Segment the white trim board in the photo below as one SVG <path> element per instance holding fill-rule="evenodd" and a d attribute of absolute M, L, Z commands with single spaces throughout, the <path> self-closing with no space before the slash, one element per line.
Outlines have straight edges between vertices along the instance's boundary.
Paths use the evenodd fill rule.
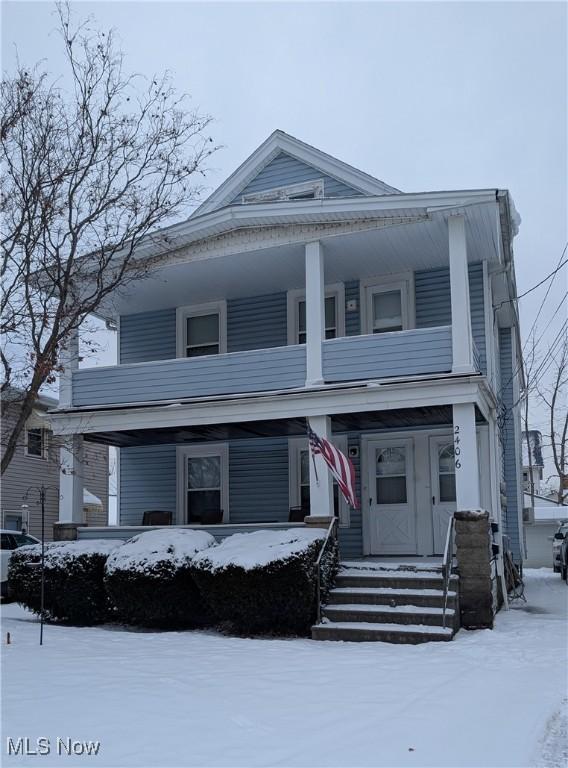
<path fill-rule="evenodd" d="M 362 385 L 334 386 L 268 393 L 212 398 L 160 405 L 151 405 L 132 408 L 114 408 L 49 414 L 55 434 L 68 434 L 184 426 L 258 421 L 270 419 L 303 418 L 307 416 L 376 411 L 471 402 L 476 404 L 485 418 L 495 406 L 495 398 L 482 376 L 444 376 L 427 380 L 392 383 L 369 382 Z"/>

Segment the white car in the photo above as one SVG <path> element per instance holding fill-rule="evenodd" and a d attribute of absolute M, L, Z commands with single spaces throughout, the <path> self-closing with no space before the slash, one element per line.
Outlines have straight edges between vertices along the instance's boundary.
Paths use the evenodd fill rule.
<path fill-rule="evenodd" d="M 561 573 L 561 549 L 564 538 L 568 535 L 568 523 L 562 523 L 552 539 L 552 552 L 553 568 L 554 572 Z"/>
<path fill-rule="evenodd" d="M 11 555 L 14 550 L 22 546 L 41 543 L 38 539 L 32 536 L 15 531 L 7 530 L 0 530 L 1 546 L 0 552 L 1 558 L 1 579 L 0 586 L 2 599 L 8 596 L 7 591 L 8 583 L 7 579 L 8 573 L 8 566 Z"/>

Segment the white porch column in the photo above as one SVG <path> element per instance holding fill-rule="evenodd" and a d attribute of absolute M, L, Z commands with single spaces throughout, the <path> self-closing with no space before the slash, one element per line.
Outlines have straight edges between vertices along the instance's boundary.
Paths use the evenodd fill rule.
<path fill-rule="evenodd" d="M 77 331 L 73 331 L 68 338 L 65 346 L 60 349 L 59 361 L 63 369 L 60 374 L 59 381 L 59 406 L 63 408 L 72 406 L 72 372 L 78 368 L 79 356 L 79 336 Z"/>
<path fill-rule="evenodd" d="M 454 449 L 455 454 L 456 505 L 458 511 L 476 510 L 480 508 L 480 486 L 479 469 L 475 415 L 475 407 L 473 403 L 453 404 Z"/>
<path fill-rule="evenodd" d="M 310 518 L 330 518 L 334 516 L 333 495 L 333 479 L 322 456 L 317 454 L 313 460 L 310 450 L 309 463 L 310 489 Z M 331 419 L 327 416 L 313 416 L 308 419 L 311 429 L 320 437 L 331 441 Z"/>
<path fill-rule="evenodd" d="M 453 373 L 467 373 L 474 372 L 473 342 L 472 336 L 469 287 L 465 223 L 464 215 L 450 215 L 448 219 L 449 257 L 451 297 Z"/>
<path fill-rule="evenodd" d="M 307 357 L 306 386 L 323 385 L 322 343 L 325 335 L 325 286 L 323 250 L 320 241 L 307 243 L 305 247 L 306 303 L 306 353 Z"/>
<path fill-rule="evenodd" d="M 83 514 L 83 439 L 81 435 L 74 435 L 65 439 L 60 451 L 60 480 L 59 523 L 84 523 Z"/>

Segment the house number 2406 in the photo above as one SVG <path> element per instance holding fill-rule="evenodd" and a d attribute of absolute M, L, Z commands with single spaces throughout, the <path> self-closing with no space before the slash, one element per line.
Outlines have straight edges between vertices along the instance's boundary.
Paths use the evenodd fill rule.
<path fill-rule="evenodd" d="M 461 452 L 460 445 L 460 428 L 458 424 L 454 428 L 454 449 L 455 465 L 456 469 L 460 469 L 462 465 L 460 459 Z"/>

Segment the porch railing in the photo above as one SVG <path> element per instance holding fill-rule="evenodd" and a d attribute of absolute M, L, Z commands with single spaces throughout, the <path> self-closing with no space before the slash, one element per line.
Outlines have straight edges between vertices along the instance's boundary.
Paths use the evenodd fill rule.
<path fill-rule="evenodd" d="M 321 587 L 322 583 L 322 565 L 323 557 L 331 540 L 335 537 L 337 521 L 337 519 L 333 518 L 328 527 L 327 532 L 321 547 L 315 564 L 316 574 L 316 623 L 321 624 L 321 597 L 322 591 Z"/>
<path fill-rule="evenodd" d="M 446 628 L 447 606 L 449 589 L 452 572 L 453 561 L 454 537 L 454 518 L 453 513 L 449 520 L 442 564 L 443 594 L 443 627 Z"/>

